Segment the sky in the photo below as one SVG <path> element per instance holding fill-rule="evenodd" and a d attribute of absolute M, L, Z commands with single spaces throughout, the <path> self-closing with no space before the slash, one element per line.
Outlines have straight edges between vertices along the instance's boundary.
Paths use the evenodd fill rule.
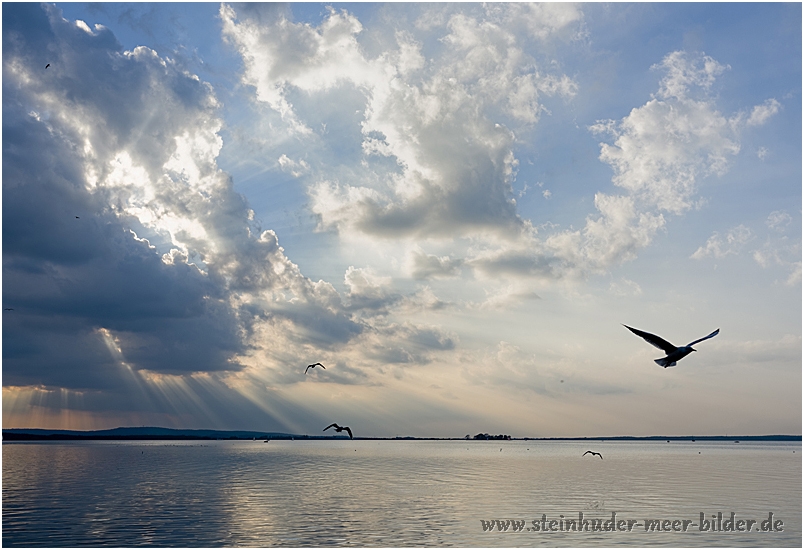
<path fill-rule="evenodd" d="M 801 184 L 802 180 L 801 3 L 541 4 L 510 3 L 174 4 L 3 3 L 2 426 L 93 430 L 132 425 L 319 434 L 331 421 L 350 426 L 356 436 L 458 437 L 482 432 L 527 437 L 634 435 L 801 434 L 802 412 Z M 665 354 L 629 332 L 622 324 L 660 335 L 679 347 L 720 329 L 673 369 L 653 363 Z"/>

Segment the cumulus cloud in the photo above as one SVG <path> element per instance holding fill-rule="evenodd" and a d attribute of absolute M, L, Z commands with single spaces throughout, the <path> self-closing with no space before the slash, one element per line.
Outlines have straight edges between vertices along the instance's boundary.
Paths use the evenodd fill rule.
<path fill-rule="evenodd" d="M 619 120 L 600 120 L 589 129 L 607 140 L 600 143 L 600 160 L 613 168 L 613 183 L 620 194 L 602 190 L 594 195 L 594 207 L 581 229 L 538 232 L 518 211 L 513 186 L 520 163 L 514 153 L 518 136 L 536 127 L 545 110 L 545 97 L 571 99 L 578 91 L 577 82 L 554 68 L 545 71 L 525 50 L 517 29 L 530 28 L 532 40 L 562 40 L 579 30 L 584 15 L 575 7 L 514 5 L 457 11 L 434 7 L 412 27 L 400 24 L 385 39 L 385 53 L 372 55 L 362 42 L 363 25 L 347 11 L 330 9 L 319 25 L 295 23 L 281 10 L 259 12 L 223 5 L 224 35 L 240 51 L 246 66 L 242 81 L 256 88 L 256 98 L 300 126 L 313 129 L 314 114 L 295 91 L 321 96 L 334 88 L 358 90 L 364 97 L 357 121 L 364 170 L 343 172 L 343 177 L 312 173 L 306 178 L 312 208 L 323 227 L 383 239 L 423 238 L 445 242 L 472 241 L 469 255 L 413 253 L 411 274 L 417 278 L 455 276 L 464 265 L 484 276 L 534 277 L 552 280 L 584 276 L 632 259 L 667 227 L 669 216 L 681 216 L 699 201 L 698 190 L 705 177 L 725 175 L 732 158 L 740 151 L 740 133 L 745 127 L 762 123 L 779 110 L 779 103 L 770 99 L 747 114 L 724 115 L 718 108 L 712 86 L 729 67 L 704 54 L 679 51 L 669 53 L 652 68 L 661 74 L 655 96 Z M 273 53 L 285 48 L 292 65 Z"/>
<path fill-rule="evenodd" d="M 299 349 L 312 356 L 357 347 L 348 353 L 358 366 L 346 366 L 345 382 L 360 382 L 363 355 L 359 342 L 373 342 L 366 354 L 396 354 L 397 362 L 429 362 L 431 351 L 450 350 L 456 340 L 436 327 L 393 323 L 382 317 L 404 297 L 390 291 L 386 280 L 367 269 L 350 268 L 344 279 L 349 291 L 342 297 L 330 283 L 310 281 L 286 255 L 274 231 L 261 229 L 244 198 L 234 191 L 231 178 L 216 165 L 221 147 L 219 105 L 211 86 L 146 46 L 126 51 L 107 28 L 65 21 L 56 7 L 22 4 L 4 11 L 3 55 L 3 303 L 14 308 L 15 317 L 4 324 L 4 382 L 31 400 L 52 404 L 49 391 L 60 388 L 71 396 L 94 395 L 73 401 L 88 411 L 101 403 L 116 402 L 121 411 L 150 402 L 152 414 L 185 414 L 204 396 L 229 402 L 254 390 L 242 381 L 259 379 L 271 385 L 293 383 L 282 376 L 287 364 L 299 362 Z M 348 21 L 334 20 L 323 38 L 337 42 L 350 33 Z M 310 167 L 285 155 L 277 162 L 282 168 L 300 175 Z M 278 414 L 276 407 L 257 407 L 267 415 Z M 269 399 L 280 399 L 268 388 L 260 394 Z M 197 419 L 226 423 L 205 413 Z M 44 73 L 40 59 L 48 59 L 51 65 Z"/>
<path fill-rule="evenodd" d="M 591 128 L 595 133 L 609 133 L 614 139 L 614 144 L 602 143 L 600 159 L 611 165 L 615 173 L 613 182 L 650 207 L 675 214 L 680 214 L 689 209 L 700 178 L 711 174 L 722 175 L 727 168 L 729 158 L 739 152 L 738 136 L 728 118 L 721 114 L 706 93 L 717 75 L 727 68 L 707 56 L 694 57 L 683 52 L 672 52 L 656 68 L 666 71 L 656 97 L 641 107 L 635 109 L 621 121 L 602 121 Z"/>
<path fill-rule="evenodd" d="M 394 44 L 383 54 L 372 57 L 359 42 L 363 27 L 357 19 L 346 11 L 331 9 L 319 26 L 291 22 L 282 12 L 256 18 L 252 11 L 224 5 L 221 9 L 225 36 L 240 50 L 246 66 L 243 80 L 256 88 L 256 98 L 306 128 L 304 103 L 292 103 L 294 89 L 317 95 L 336 87 L 354 87 L 366 96 L 359 123 L 362 151 L 369 166 L 386 166 L 389 160 L 392 168 L 369 172 L 361 183 L 347 183 L 328 177 L 312 178 L 309 191 L 313 211 L 318 214 L 324 227 L 356 230 L 371 235 L 387 237 L 415 236 L 449 238 L 472 235 L 487 231 L 515 237 L 525 225 L 517 214 L 511 184 L 518 166 L 512 150 L 516 137 L 511 126 L 536 124 L 544 109 L 542 97 L 573 97 L 578 87 L 567 75 L 540 70 L 513 36 L 511 24 L 531 30 L 541 40 L 577 22 L 582 15 L 576 7 L 491 6 L 480 10 L 444 14 L 441 23 L 436 23 L 440 32 L 438 55 L 433 58 L 413 28 L 393 33 Z"/>
<path fill-rule="evenodd" d="M 456 275 L 461 265 L 482 273 L 555 279 L 586 275 L 632 259 L 666 227 L 669 215 L 680 216 L 694 206 L 701 179 L 723 175 L 740 148 L 740 129 L 766 121 L 780 106 L 774 99 L 754 108 L 749 116 L 739 113 L 729 117 L 720 112 L 710 91 L 718 76 L 730 68 L 708 56 L 680 51 L 670 53 L 652 68 L 662 73 L 655 97 L 620 120 L 602 120 L 589 129 L 611 139 L 601 144 L 600 160 L 614 169 L 613 183 L 623 193 L 597 192 L 594 201 L 596 212 L 588 216 L 583 229 L 537 234 L 530 221 L 519 217 L 512 185 L 519 165 L 513 151 L 519 130 L 535 126 L 544 110 L 543 96 L 573 97 L 578 87 L 566 74 L 543 72 L 525 52 L 506 21 L 529 20 L 529 8 L 492 6 L 481 12 L 441 12 L 427 26 L 427 31 L 441 31 L 438 55 L 425 54 L 425 45 L 412 31 L 396 32 L 394 48 L 373 58 L 360 45 L 361 24 L 348 12 L 331 10 L 318 27 L 293 23 L 280 15 L 262 23 L 229 7 L 222 8 L 226 36 L 242 51 L 247 68 L 243 79 L 258 89 L 257 97 L 303 121 L 304 111 L 290 103 L 291 90 L 300 89 L 312 94 L 337 85 L 365 90 L 365 106 L 360 124 L 365 165 L 376 166 L 349 184 L 328 176 L 310 179 L 311 206 L 324 226 L 384 238 L 475 239 L 474 255 L 463 257 L 414 254 L 412 275 L 421 278 Z M 540 12 L 538 36 L 541 41 L 581 21 L 581 12 L 550 8 L 550 15 Z M 302 53 L 293 69 L 274 66 L 273 57 L 251 62 L 264 51 L 274 51 L 281 44 L 292 44 Z M 313 78 L 325 65 L 329 73 L 323 81 Z M 339 47 L 340 57 L 333 56 L 330 49 Z"/>
<path fill-rule="evenodd" d="M 217 274 L 198 265 L 214 259 L 209 251 L 192 245 L 205 230 L 181 214 L 203 202 L 202 192 L 221 200 L 225 209 L 240 198 L 215 189 L 214 173 L 209 180 L 187 172 L 204 165 L 210 142 L 203 139 L 194 148 L 195 131 L 209 119 L 216 102 L 208 87 L 142 48 L 125 53 L 107 29 L 68 23 L 54 9 L 28 5 L 8 12 L 4 62 L 4 133 L 10 146 L 4 148 L 4 299 L 17 305 L 20 315 L 8 329 L 20 346 L 6 352 L 4 375 L 11 384 L 56 383 L 73 388 L 89 388 L 112 383 L 107 367 L 114 362 L 97 330 L 108 331 L 125 351 L 126 360 L 140 368 L 172 373 L 238 368 L 228 360 L 243 349 L 236 312 L 226 305 L 226 291 L 213 280 Z M 32 61 L 46 52 L 57 52 L 46 74 L 36 74 L 41 65 Z M 13 30 L 19 17 L 36 26 L 34 35 L 24 35 Z M 187 171 L 180 172 L 174 162 L 184 153 Z M 205 334 L 192 349 L 181 344 Z M 164 261 L 159 251 L 170 254 L 170 262 Z"/>
<path fill-rule="evenodd" d="M 751 113 L 746 122 L 747 126 L 756 126 L 764 124 L 766 122 L 781 109 L 781 104 L 775 99 L 772 98 L 767 100 L 764 104 L 755 106 L 752 110 Z"/>
<path fill-rule="evenodd" d="M 612 182 L 623 194 L 596 192 L 594 202 L 596 213 L 588 215 L 585 226 L 578 230 L 553 231 L 538 237 L 535 231 L 524 232 L 520 243 L 502 248 L 484 250 L 467 263 L 488 274 L 503 273 L 548 279 L 585 276 L 635 258 L 639 251 L 650 245 L 658 232 L 666 228 L 669 216 L 680 216 L 694 206 L 701 181 L 708 176 L 722 176 L 728 170 L 730 159 L 740 151 L 740 132 L 747 124 L 740 112 L 728 118 L 719 111 L 710 90 L 718 75 L 728 69 L 707 55 L 678 52 L 671 52 L 653 68 L 664 73 L 655 96 L 620 120 L 602 120 L 589 127 L 593 133 L 609 137 L 611 142 L 601 142 L 600 160 L 610 165 L 614 171 Z M 727 253 L 718 235 L 713 237 L 708 249 L 702 248 L 698 255 Z M 746 236 L 733 234 L 725 238 L 732 244 Z"/>

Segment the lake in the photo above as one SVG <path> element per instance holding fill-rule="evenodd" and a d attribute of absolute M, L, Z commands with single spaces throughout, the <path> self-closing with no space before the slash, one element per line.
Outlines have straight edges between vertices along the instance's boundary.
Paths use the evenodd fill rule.
<path fill-rule="evenodd" d="M 273 441 L 96 441 L 3 443 L 2 465 L 2 546 L 158 546 L 181 547 L 351 546 L 364 547 L 437 546 L 479 547 L 588 546 L 653 546 L 802 547 L 801 443 L 751 442 L 611 442 L 347 440 Z M 602 453 L 604 458 L 582 454 L 589 449 Z"/>

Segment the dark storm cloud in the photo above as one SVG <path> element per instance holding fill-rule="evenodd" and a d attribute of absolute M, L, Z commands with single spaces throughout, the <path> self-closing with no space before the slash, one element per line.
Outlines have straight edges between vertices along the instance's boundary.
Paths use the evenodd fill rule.
<path fill-rule="evenodd" d="M 90 28 L 65 21 L 54 6 L 25 4 L 18 7 L 4 6 L 4 79 L 21 85 L 4 87 L 4 105 L 11 98 L 39 111 L 43 116 L 80 122 L 98 159 L 106 159 L 123 148 L 152 174 L 157 174 L 175 149 L 175 136 L 210 117 L 209 107 L 215 102 L 208 85 L 186 74 L 148 48 L 139 48 L 126 53 L 111 31 L 103 27 Z M 46 62 L 52 65 L 46 72 L 41 70 Z M 82 141 L 78 140 L 72 145 L 82 147 Z"/>
<path fill-rule="evenodd" d="M 419 362 L 426 361 L 426 350 L 451 349 L 451 339 L 411 326 L 401 333 L 372 327 L 404 298 L 383 288 L 370 273 L 352 270 L 346 304 L 330 283 L 309 281 L 285 255 L 274 232 L 258 227 L 244 197 L 234 192 L 231 178 L 219 169 L 216 161 L 221 145 L 217 101 L 210 86 L 145 46 L 126 52 L 109 29 L 65 20 L 53 5 L 3 5 L 3 300 L 14 311 L 4 319 L 4 383 L 8 386 L 40 387 L 42 403 L 57 403 L 53 387 L 85 392 L 84 408 L 111 402 L 136 409 L 146 402 L 161 410 L 173 405 L 160 390 L 176 387 L 200 397 L 195 375 L 212 376 L 220 399 L 235 399 L 237 392 L 227 387 L 222 377 L 242 369 L 242 358 L 257 353 L 276 358 L 301 346 L 312 350 L 341 350 L 366 338 L 402 340 Z M 356 370 L 336 383 L 359 383 L 367 377 Z M 399 346 L 374 342 L 377 349 Z M 274 363 L 258 369 L 285 368 Z M 46 72 L 40 58 L 52 63 Z"/>
<path fill-rule="evenodd" d="M 88 192 L 69 139 L 60 139 L 15 104 L 4 103 L 3 131 L 3 305 L 14 308 L 14 315 L 4 319 L 4 382 L 11 385 L 52 384 L 70 388 L 105 388 L 118 384 L 116 362 L 97 330 L 103 327 L 118 336 L 126 360 L 139 368 L 175 373 L 233 368 L 227 359 L 242 348 L 235 314 L 221 303 L 222 291 L 194 266 L 185 263 L 165 264 L 147 243 L 137 239 L 99 199 Z"/>
<path fill-rule="evenodd" d="M 127 383 L 121 366 L 172 374 L 239 369 L 232 359 L 247 347 L 238 313 L 228 305 L 230 291 L 263 287 L 277 280 L 270 267 L 273 256 L 282 254 L 275 240 L 250 237 L 245 201 L 225 181 L 208 190 L 207 207 L 202 204 L 203 193 L 179 180 L 163 180 L 152 202 L 164 212 L 200 217 L 219 244 L 218 269 L 204 272 L 178 254 L 169 262 L 141 235 L 160 237 L 125 211 L 129 196 L 141 191 L 132 180 L 125 188 L 93 187 L 88 175 L 94 170 L 98 182 L 108 175 L 110 163 L 122 149 L 155 180 L 163 176 L 164 166 L 177 149 L 176 138 L 213 118 L 215 101 L 208 86 L 178 70 L 146 48 L 125 53 L 110 31 L 95 27 L 91 32 L 63 19 L 54 7 L 28 4 L 3 5 L 3 305 L 15 308 L 4 320 L 3 372 L 5 385 L 43 385 L 83 390 L 120 388 Z"/>

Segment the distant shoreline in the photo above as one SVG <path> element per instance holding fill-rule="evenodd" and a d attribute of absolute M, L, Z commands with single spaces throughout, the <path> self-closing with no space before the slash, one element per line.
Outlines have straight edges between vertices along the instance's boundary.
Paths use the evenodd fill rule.
<path fill-rule="evenodd" d="M 142 427 L 144 428 L 120 428 L 91 431 L 32 429 L 3 429 L 2 434 L 3 441 L 59 441 L 82 440 L 262 440 L 335 440 L 349 439 L 344 436 L 334 436 L 242 431 L 202 430 L 183 430 L 164 428 Z M 672 441 L 737 441 L 741 442 L 758 441 L 773 441 L 798 442 L 802 441 L 802 435 L 705 435 L 669 436 L 657 435 L 655 436 L 611 436 L 589 437 L 511 437 L 508 441 Z M 496 439 L 479 439 L 460 437 L 429 437 L 398 436 L 394 437 L 355 437 L 355 440 L 382 440 L 397 441 L 401 440 L 442 441 L 500 441 Z"/>

